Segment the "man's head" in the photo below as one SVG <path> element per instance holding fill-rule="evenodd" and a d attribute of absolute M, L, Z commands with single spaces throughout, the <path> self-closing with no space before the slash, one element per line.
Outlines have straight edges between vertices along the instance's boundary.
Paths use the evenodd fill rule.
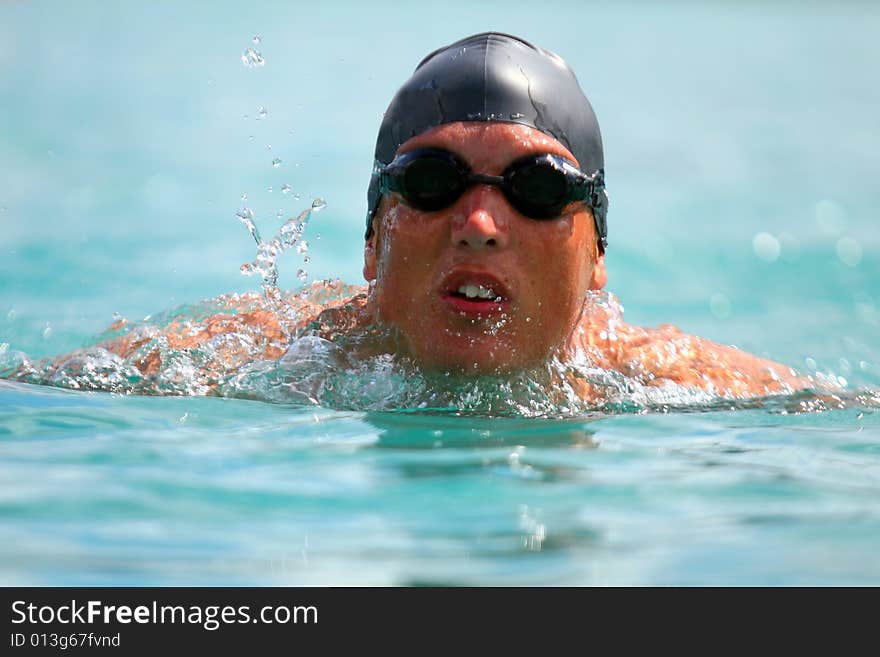
<path fill-rule="evenodd" d="M 540 364 L 561 347 L 576 326 L 587 290 L 601 288 L 605 282 L 604 260 L 606 196 L 604 191 L 602 142 L 596 119 L 572 72 L 559 57 L 508 35 L 484 34 L 468 38 L 428 55 L 396 95 L 384 118 L 376 147 L 376 168 L 370 187 L 364 275 L 374 283 L 374 297 L 381 318 L 399 329 L 414 356 L 426 366 L 474 372 L 501 371 Z"/>

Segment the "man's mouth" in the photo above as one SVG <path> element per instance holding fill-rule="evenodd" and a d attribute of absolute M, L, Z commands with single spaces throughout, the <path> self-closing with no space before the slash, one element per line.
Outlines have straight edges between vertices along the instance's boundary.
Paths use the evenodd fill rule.
<path fill-rule="evenodd" d="M 456 313 L 470 317 L 488 316 L 499 314 L 509 306 L 510 300 L 510 294 L 502 282 L 492 275 L 484 272 L 477 272 L 457 271 L 446 277 L 441 287 L 441 296 L 448 307 Z"/>

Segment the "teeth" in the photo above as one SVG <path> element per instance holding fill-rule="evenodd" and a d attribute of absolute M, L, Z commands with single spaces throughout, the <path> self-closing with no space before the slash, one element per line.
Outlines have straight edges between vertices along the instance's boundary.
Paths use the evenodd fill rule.
<path fill-rule="evenodd" d="M 492 289 L 479 285 L 463 285 L 458 288 L 458 293 L 470 298 L 495 299 L 496 295 Z"/>

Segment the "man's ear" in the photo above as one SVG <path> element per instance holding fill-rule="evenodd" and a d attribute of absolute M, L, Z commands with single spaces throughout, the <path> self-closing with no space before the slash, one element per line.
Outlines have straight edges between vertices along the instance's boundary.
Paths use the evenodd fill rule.
<path fill-rule="evenodd" d="M 607 284 L 607 273 L 605 265 L 605 254 L 600 251 L 597 256 L 592 272 L 590 282 L 590 290 L 600 290 Z"/>
<path fill-rule="evenodd" d="M 372 231 L 370 237 L 365 241 L 364 252 L 364 260 L 363 275 L 366 281 L 374 281 L 377 277 L 377 243 L 378 235 L 377 226 L 378 222 L 374 219 L 372 225 Z"/>

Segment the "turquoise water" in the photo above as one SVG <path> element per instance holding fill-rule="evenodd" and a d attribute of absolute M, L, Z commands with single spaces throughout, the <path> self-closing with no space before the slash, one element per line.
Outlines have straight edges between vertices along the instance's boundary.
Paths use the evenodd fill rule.
<path fill-rule="evenodd" d="M 298 286 L 296 271 L 359 282 L 365 190 L 376 129 L 390 94 L 428 50 L 472 32 L 494 29 L 516 33 L 561 53 L 576 71 L 604 127 L 610 197 L 609 283 L 633 324 L 664 323 L 840 380 L 855 395 L 880 387 L 880 232 L 876 229 L 880 194 L 880 89 L 875 85 L 880 11 L 870 4 L 711 3 L 564 5 L 565 20 L 547 20 L 542 7 L 515 3 L 447 4 L 448 17 L 382 3 L 295 7 L 280 2 L 185 7 L 11 2 L 0 4 L 0 248 L 0 350 L 44 357 L 86 345 L 119 314 L 135 319 L 227 292 L 258 290 L 260 281 L 240 276 L 239 266 L 254 259 L 254 244 L 234 214 L 246 203 L 265 236 L 322 196 L 329 205 L 307 228 L 310 262 L 294 251 L 278 259 L 282 287 Z M 744 409 L 582 415 L 564 420 L 421 415 L 200 397 L 160 398 L 79 392 L 0 381 L 0 581 L 4 584 L 880 584 L 880 429 L 876 407 L 868 403 L 824 412 L 798 413 L 796 401 Z M 248 47 L 261 51 L 266 66 L 249 68 L 239 59 Z"/>

